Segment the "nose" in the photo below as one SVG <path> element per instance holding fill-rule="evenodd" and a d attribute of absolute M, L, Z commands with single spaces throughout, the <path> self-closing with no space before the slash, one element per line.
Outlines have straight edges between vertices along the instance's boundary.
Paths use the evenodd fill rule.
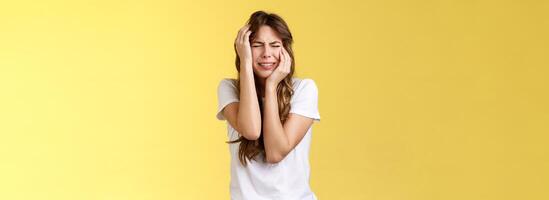
<path fill-rule="evenodd" d="M 262 57 L 263 58 L 269 58 L 273 57 L 274 49 L 268 46 L 266 47 L 265 48 L 263 52 Z"/>

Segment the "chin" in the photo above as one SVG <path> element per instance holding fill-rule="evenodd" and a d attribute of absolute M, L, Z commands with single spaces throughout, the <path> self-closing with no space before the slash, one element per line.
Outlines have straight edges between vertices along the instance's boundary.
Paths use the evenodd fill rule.
<path fill-rule="evenodd" d="M 265 79 L 269 77 L 273 72 L 273 70 L 267 70 L 269 71 L 261 70 L 255 70 L 255 74 L 257 77 Z"/>

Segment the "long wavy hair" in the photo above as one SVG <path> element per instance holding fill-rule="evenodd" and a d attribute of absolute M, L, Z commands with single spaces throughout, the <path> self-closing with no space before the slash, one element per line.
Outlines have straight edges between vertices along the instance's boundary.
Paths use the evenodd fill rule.
<path fill-rule="evenodd" d="M 294 54 L 292 49 L 293 37 L 286 22 L 281 17 L 276 14 L 262 11 L 257 11 L 252 14 L 247 22 L 250 26 L 251 33 L 250 38 L 250 44 L 255 37 L 255 34 L 261 26 L 267 25 L 274 30 L 282 40 L 282 45 L 288 53 L 291 58 L 291 72 L 277 85 L 277 99 L 279 116 L 282 124 L 287 120 L 290 109 L 290 101 L 293 94 L 294 93 L 292 79 L 295 68 L 295 63 Z M 263 160 L 265 163 L 265 150 L 263 136 L 263 130 L 261 129 L 260 137 L 256 140 L 249 140 L 241 136 L 236 140 L 226 142 L 229 143 L 236 143 L 240 142 L 238 156 L 241 163 L 245 166 L 247 165 L 247 160 L 256 160 L 256 156 L 263 155 Z M 258 81 L 259 77 L 254 74 L 255 85 L 258 98 L 261 115 L 263 122 L 263 104 L 260 100 L 263 89 L 260 86 Z M 240 60 L 235 46 L 236 59 L 235 63 L 237 71 L 240 72 Z M 240 78 L 238 78 L 236 84 L 238 89 L 240 89 Z"/>

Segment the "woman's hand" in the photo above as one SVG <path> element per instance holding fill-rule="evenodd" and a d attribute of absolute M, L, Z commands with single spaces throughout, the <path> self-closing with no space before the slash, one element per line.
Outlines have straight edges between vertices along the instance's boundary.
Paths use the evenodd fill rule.
<path fill-rule="evenodd" d="M 246 25 L 240 29 L 235 40 L 235 47 L 239 57 L 240 61 L 241 67 L 243 66 L 252 69 L 252 57 L 251 46 L 249 41 L 249 37 L 251 33 L 249 29 L 251 25 Z"/>
<path fill-rule="evenodd" d="M 271 84 L 275 89 L 277 85 L 290 73 L 291 69 L 291 58 L 288 53 L 285 49 L 286 48 L 282 47 L 280 53 L 279 51 L 279 56 L 280 60 L 278 65 L 276 68 L 266 80 L 266 84 Z"/>

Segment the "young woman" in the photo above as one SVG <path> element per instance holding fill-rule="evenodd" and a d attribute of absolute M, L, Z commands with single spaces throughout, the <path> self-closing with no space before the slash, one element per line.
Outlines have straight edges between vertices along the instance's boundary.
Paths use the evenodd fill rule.
<path fill-rule="evenodd" d="M 310 147 L 313 121 L 320 121 L 320 116 L 318 110 L 318 92 L 315 82 L 310 79 L 300 79 L 293 77 L 295 67 L 294 57 L 291 45 L 293 40 L 290 30 L 284 20 L 276 14 L 271 14 L 261 11 L 257 11 L 251 15 L 246 26 L 240 29 L 235 41 L 236 61 L 236 68 L 239 74 L 238 79 L 223 79 L 218 86 L 218 106 L 217 119 L 228 121 L 228 127 L 229 147 L 231 155 L 231 179 L 230 186 L 231 200 L 256 200 L 271 199 L 294 200 L 316 200 L 317 198 L 310 188 L 309 183 L 310 174 L 309 161 L 309 151 Z"/>

